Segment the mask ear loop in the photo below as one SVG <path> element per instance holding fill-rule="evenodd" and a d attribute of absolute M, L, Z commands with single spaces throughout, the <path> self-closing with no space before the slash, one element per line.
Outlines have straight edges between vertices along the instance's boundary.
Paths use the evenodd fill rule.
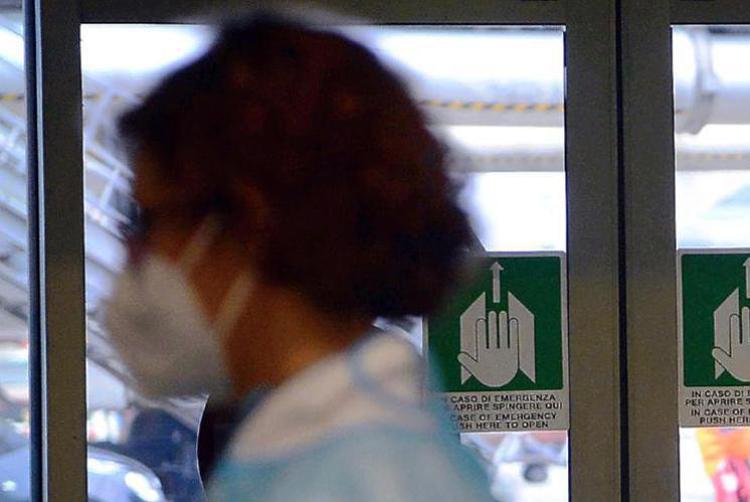
<path fill-rule="evenodd" d="M 253 284 L 252 276 L 248 271 L 240 274 L 230 287 L 223 301 L 213 325 L 215 332 L 221 337 L 225 337 L 238 321 L 247 303 Z M 210 246 L 216 239 L 221 229 L 220 225 L 215 217 L 207 217 L 198 229 L 187 245 L 179 261 L 180 266 L 183 271 L 191 271 L 205 254 Z"/>
<path fill-rule="evenodd" d="M 214 323 L 214 330 L 222 338 L 226 337 L 235 326 L 243 313 L 253 288 L 253 281 L 250 273 L 244 272 L 234 281 L 227 293 Z"/>
<path fill-rule="evenodd" d="M 218 221 L 213 217 L 208 217 L 202 223 L 191 239 L 188 243 L 179 260 L 180 268 L 184 271 L 188 272 L 192 271 L 211 245 L 216 239 L 220 231 L 220 226 Z"/>

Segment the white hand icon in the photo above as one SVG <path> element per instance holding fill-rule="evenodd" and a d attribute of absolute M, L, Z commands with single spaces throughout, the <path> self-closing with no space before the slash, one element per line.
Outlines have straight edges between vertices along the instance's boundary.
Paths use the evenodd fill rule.
<path fill-rule="evenodd" d="M 511 381 L 517 373 L 519 368 L 519 325 L 517 319 L 508 319 L 508 313 L 503 311 L 498 314 L 490 311 L 486 319 L 479 319 L 476 324 L 476 357 L 466 352 L 461 352 L 457 357 L 459 363 L 481 383 L 490 387 L 500 387 Z"/>
<path fill-rule="evenodd" d="M 716 346 L 712 351 L 712 355 L 714 359 L 732 375 L 735 379 L 745 382 L 750 382 L 750 308 L 744 306 L 741 311 L 741 317 L 733 314 L 730 318 L 730 342 L 729 353 Z"/>

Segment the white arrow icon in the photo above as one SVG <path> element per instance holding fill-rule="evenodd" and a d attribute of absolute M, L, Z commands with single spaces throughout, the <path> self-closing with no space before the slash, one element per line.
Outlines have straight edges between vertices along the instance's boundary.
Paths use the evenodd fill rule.
<path fill-rule="evenodd" d="M 744 263 L 745 270 L 746 292 L 746 298 L 750 299 L 750 258 L 748 258 Z"/>
<path fill-rule="evenodd" d="M 504 269 L 498 262 L 494 262 L 490 268 L 492 272 L 493 276 L 493 303 L 500 303 L 501 299 L 501 273 Z"/>
<path fill-rule="evenodd" d="M 487 294 L 482 292 L 463 313 L 460 317 L 460 352 L 457 358 L 461 368 L 461 383 L 465 384 L 472 375 L 481 383 L 489 387 L 499 388 L 505 385 L 516 376 L 520 369 L 532 382 L 536 382 L 535 333 L 535 316 L 512 292 L 508 291 L 508 306 L 506 311 L 488 311 Z M 501 300 L 501 273 L 504 269 L 497 261 L 490 266 L 492 273 L 492 299 L 494 304 L 499 304 Z"/>

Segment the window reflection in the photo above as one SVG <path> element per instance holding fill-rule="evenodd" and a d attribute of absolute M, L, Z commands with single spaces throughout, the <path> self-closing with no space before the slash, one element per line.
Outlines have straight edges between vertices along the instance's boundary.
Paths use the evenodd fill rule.
<path fill-rule="evenodd" d="M 687 26 L 673 29 L 673 65 L 675 85 L 676 222 L 678 247 L 695 249 L 750 248 L 750 67 L 745 63 L 750 55 L 750 26 Z M 686 502 L 717 502 L 743 500 L 750 492 L 750 471 L 747 466 L 750 455 L 750 428 L 683 428 L 680 434 L 681 501 Z"/>
<path fill-rule="evenodd" d="M 107 297 L 126 256 L 120 229 L 128 223 L 131 212 L 130 183 L 132 174 L 113 128 L 116 116 L 139 101 L 144 91 L 166 72 L 199 53 L 210 40 L 210 34 L 203 27 L 137 26 L 82 26 L 82 56 L 84 107 L 84 143 L 86 238 L 86 301 L 88 317 L 87 364 L 89 471 L 90 496 L 97 485 L 102 491 L 122 482 L 122 489 L 97 498 L 102 501 L 117 500 L 129 493 L 127 500 L 192 502 L 203 497 L 197 469 L 196 446 L 197 429 L 204 403 L 200 399 L 151 402 L 136 392 L 132 380 L 114 353 L 102 323 Z M 104 452 L 132 469 L 116 469 L 112 461 L 103 462 L 93 458 L 93 452 Z"/>
<path fill-rule="evenodd" d="M 435 131 L 450 146 L 457 176 L 465 186 L 464 199 L 476 222 L 479 239 L 488 250 L 530 250 L 565 249 L 564 141 L 562 108 L 564 77 L 562 30 L 555 28 L 481 28 L 357 27 L 344 30 L 365 43 L 402 73 L 434 125 Z M 196 470 L 195 441 L 203 405 L 202 401 L 151 402 L 138 395 L 110 346 L 101 322 L 104 304 L 125 256 L 118 228 L 128 220 L 130 170 L 119 149 L 112 126 L 115 116 L 136 101 L 160 76 L 201 52 L 211 42 L 211 30 L 194 26 L 119 26 L 82 26 L 82 63 L 84 75 L 84 105 L 86 230 L 88 338 L 89 442 L 92 451 L 105 451 L 143 467 L 145 478 L 159 483 L 129 483 L 146 489 L 157 500 L 187 501 L 202 496 Z M 499 473 L 496 494 L 512 493 L 511 501 L 551 500 L 549 492 L 567 499 L 567 433 L 546 436 L 533 434 L 486 437 L 497 451 L 489 456 L 482 452 L 490 470 Z M 408 321 L 404 332 L 419 332 L 419 321 Z M 476 445 L 482 442 L 466 437 L 466 442 Z"/>
<path fill-rule="evenodd" d="M 29 303 L 27 283 L 28 259 L 26 205 L 26 121 L 25 78 L 23 68 L 23 31 L 20 12 L 8 11 L 0 14 L 0 116 L 0 500 L 24 500 L 29 495 L 30 463 L 29 425 L 28 328 L 27 324 Z"/>

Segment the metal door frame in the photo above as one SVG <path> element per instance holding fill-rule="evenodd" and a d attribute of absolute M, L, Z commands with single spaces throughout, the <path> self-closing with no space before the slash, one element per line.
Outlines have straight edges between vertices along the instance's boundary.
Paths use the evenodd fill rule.
<path fill-rule="evenodd" d="M 666 1 L 622 0 L 619 38 L 619 67 L 621 86 L 621 152 L 623 255 L 622 259 L 625 314 L 623 353 L 626 357 L 627 407 L 623 412 L 628 422 L 627 435 L 628 476 L 623 485 L 631 500 L 679 501 L 679 435 L 677 412 L 677 368 L 675 234 L 675 194 L 671 38 L 669 28 L 669 6 Z"/>
<path fill-rule="evenodd" d="M 29 235 L 30 349 L 31 474 L 33 501 L 86 500 L 86 419 L 85 314 L 82 125 L 79 19 L 78 4 L 71 1 L 28 0 L 24 3 L 25 27 L 25 48 L 27 83 L 27 119 L 29 135 L 27 150 Z"/>
<path fill-rule="evenodd" d="M 627 368 L 627 408 L 623 411 L 627 421 L 627 457 L 629 474 L 623 485 L 632 500 L 676 501 L 680 499 L 679 468 L 679 425 L 677 413 L 677 279 L 676 256 L 674 116 L 672 62 L 672 29 L 674 25 L 697 24 L 750 24 L 750 8 L 745 0 L 662 0 L 646 2 L 639 0 L 620 0 L 620 14 L 618 47 L 621 88 L 621 150 L 623 254 L 622 261 L 625 314 L 623 327 Z"/>
<path fill-rule="evenodd" d="M 627 471 L 624 427 L 621 352 L 622 301 L 620 260 L 621 222 L 618 135 L 617 15 L 615 0 L 476 0 L 470 3 L 453 0 L 437 0 L 427 5 L 421 2 L 382 2 L 371 0 L 330 0 L 319 4 L 335 10 L 354 13 L 376 23 L 442 24 L 546 24 L 566 26 L 566 164 L 567 178 L 570 390 L 571 394 L 570 491 L 572 500 L 621 501 L 628 491 L 621 492 Z M 39 216 L 31 231 L 31 240 L 38 244 L 38 254 L 31 253 L 31 279 L 39 285 L 38 294 L 32 294 L 32 313 L 41 321 L 30 328 L 33 344 L 32 386 L 35 405 L 32 411 L 35 492 L 35 500 L 86 500 L 85 306 L 84 302 L 83 190 L 80 43 L 80 23 L 161 23 L 199 21 L 205 17 L 185 13 L 199 11 L 212 15 L 205 5 L 240 10 L 247 8 L 247 1 L 231 0 L 210 3 L 204 0 L 26 0 L 27 31 L 37 33 L 28 45 L 29 83 L 37 104 L 29 108 L 29 125 L 38 125 L 37 142 L 30 141 L 29 168 L 39 174 L 38 182 L 30 175 L 30 214 Z"/>

